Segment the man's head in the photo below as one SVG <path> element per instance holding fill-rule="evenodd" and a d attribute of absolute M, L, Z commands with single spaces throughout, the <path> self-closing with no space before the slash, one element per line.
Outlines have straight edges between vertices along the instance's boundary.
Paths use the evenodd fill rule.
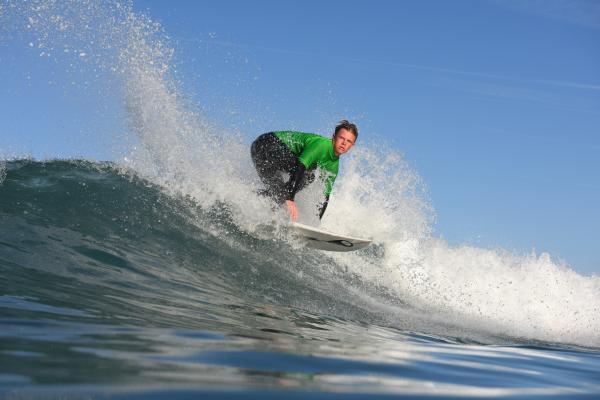
<path fill-rule="evenodd" d="M 342 120 L 337 125 L 332 139 L 335 156 L 339 156 L 346 153 L 354 144 L 357 139 L 358 135 L 358 129 L 355 124 L 351 123 L 346 120 Z"/>

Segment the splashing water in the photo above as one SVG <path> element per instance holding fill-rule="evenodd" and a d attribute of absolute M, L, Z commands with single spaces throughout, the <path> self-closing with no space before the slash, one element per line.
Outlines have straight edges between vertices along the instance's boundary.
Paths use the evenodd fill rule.
<path fill-rule="evenodd" d="M 433 211 L 426 201 L 419 177 L 398 154 L 382 146 L 368 148 L 359 147 L 345 159 L 323 225 L 326 229 L 375 238 L 375 248 L 365 253 L 332 255 L 333 261 L 363 282 L 355 290 L 375 313 L 385 314 L 390 324 L 437 333 L 457 332 L 467 336 L 486 332 L 494 337 L 509 337 L 600 346 L 600 277 L 582 277 L 546 254 L 525 256 L 467 246 L 452 247 L 432 235 Z M 243 231 L 256 233 L 256 226 L 271 220 L 283 225 L 283 214 L 273 214 L 264 200 L 254 195 L 258 180 L 252 171 L 247 143 L 239 136 L 220 130 L 186 101 L 182 88 L 173 71 L 173 48 L 161 26 L 145 14 L 134 12 L 131 3 L 79 1 L 36 1 L 28 3 L 10 2 L 0 8 L 0 15 L 14 23 L 16 30 L 32 38 L 28 43 L 44 57 L 63 57 L 73 61 L 72 65 L 112 74 L 113 79 L 121 82 L 123 103 L 132 137 L 123 137 L 123 143 L 131 143 L 128 154 L 119 161 L 121 166 L 159 185 L 168 193 L 191 196 L 204 209 L 226 203 L 235 224 Z M 316 202 L 319 190 L 313 187 L 300 194 L 300 203 Z"/>

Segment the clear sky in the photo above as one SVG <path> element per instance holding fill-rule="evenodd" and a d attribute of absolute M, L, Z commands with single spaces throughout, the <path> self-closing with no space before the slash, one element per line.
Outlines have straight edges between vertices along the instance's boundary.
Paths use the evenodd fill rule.
<path fill-rule="evenodd" d="M 502 247 L 519 253 L 548 252 L 581 273 L 600 273 L 600 1 L 553 0 L 475 1 L 153 1 L 134 1 L 134 7 L 161 23 L 175 50 L 176 73 L 182 90 L 216 124 L 250 139 L 265 131 L 291 128 L 328 134 L 333 123 L 345 117 L 359 124 L 362 142 L 382 137 L 399 150 L 422 177 L 437 215 L 435 233 L 453 244 L 467 243 L 490 248 Z M 123 105 L 101 80 L 76 71 L 65 74 L 63 65 L 32 51 L 26 40 L 4 33 L 0 35 L 0 154 L 30 154 L 39 158 L 84 156 L 100 159 L 112 157 L 108 137 L 123 127 Z"/>

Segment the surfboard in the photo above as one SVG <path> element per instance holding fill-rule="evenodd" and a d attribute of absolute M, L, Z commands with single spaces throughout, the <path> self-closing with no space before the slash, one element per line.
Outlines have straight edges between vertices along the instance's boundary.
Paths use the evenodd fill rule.
<path fill-rule="evenodd" d="M 364 238 L 358 238 L 341 235 L 310 226 L 294 222 L 291 223 L 292 228 L 297 235 L 307 247 L 328 251 L 347 252 L 361 249 L 371 244 L 373 240 Z"/>

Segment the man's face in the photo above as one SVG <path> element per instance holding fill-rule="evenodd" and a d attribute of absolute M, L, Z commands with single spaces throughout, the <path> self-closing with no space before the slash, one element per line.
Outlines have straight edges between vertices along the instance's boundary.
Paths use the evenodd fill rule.
<path fill-rule="evenodd" d="M 346 153 L 354 144 L 356 138 L 354 134 L 350 131 L 342 127 L 338 132 L 333 139 L 333 143 L 334 151 L 335 155 L 339 157 L 341 155 Z"/>

